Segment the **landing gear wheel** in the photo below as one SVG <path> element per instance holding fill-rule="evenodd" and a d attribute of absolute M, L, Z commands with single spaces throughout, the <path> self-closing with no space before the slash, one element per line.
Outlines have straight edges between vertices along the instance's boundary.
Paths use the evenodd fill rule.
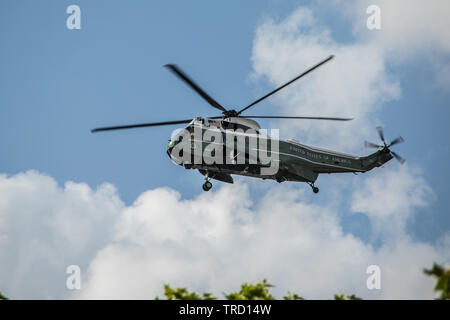
<path fill-rule="evenodd" d="M 312 189 L 312 190 L 316 195 L 319 191 L 319 188 L 313 185 L 315 184 L 312 182 L 306 182 L 309 184 Z"/>
<path fill-rule="evenodd" d="M 202 186 L 203 190 L 205 191 L 209 191 L 212 187 L 212 183 L 210 181 L 206 181 Z"/>

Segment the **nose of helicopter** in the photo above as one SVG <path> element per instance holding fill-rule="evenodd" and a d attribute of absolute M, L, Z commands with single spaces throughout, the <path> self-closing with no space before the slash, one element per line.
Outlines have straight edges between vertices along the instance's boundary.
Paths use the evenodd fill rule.
<path fill-rule="evenodd" d="M 166 147 L 166 151 L 170 159 L 176 163 L 182 165 L 183 161 L 182 160 L 182 156 L 183 150 L 181 150 L 178 152 L 179 154 L 173 150 L 175 146 L 178 143 L 175 138 L 171 140 L 170 139 Z"/>
<path fill-rule="evenodd" d="M 171 155 L 173 148 L 175 144 L 175 141 L 171 140 L 170 139 L 166 147 L 167 154 L 168 154 L 171 159 L 172 157 L 172 155 Z"/>

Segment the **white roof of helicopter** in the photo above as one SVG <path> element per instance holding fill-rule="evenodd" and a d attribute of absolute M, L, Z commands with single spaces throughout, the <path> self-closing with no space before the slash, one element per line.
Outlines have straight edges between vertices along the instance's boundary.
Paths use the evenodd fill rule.
<path fill-rule="evenodd" d="M 260 126 L 255 120 L 247 118 L 235 117 L 228 117 L 223 120 L 230 123 L 236 123 L 253 129 L 260 130 L 261 128 Z M 217 122 L 221 122 L 222 120 L 218 119 L 213 119 L 198 117 L 192 120 L 191 123 L 192 124 L 199 120 L 208 120 L 208 122 L 216 123 Z"/>
<path fill-rule="evenodd" d="M 231 117 L 223 119 L 231 123 L 236 123 L 255 129 L 261 129 L 260 125 L 254 120 L 253 119 L 237 117 Z"/>

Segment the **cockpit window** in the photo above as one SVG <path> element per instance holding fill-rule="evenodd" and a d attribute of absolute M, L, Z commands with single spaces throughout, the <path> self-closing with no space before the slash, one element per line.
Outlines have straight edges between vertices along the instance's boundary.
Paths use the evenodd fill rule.
<path fill-rule="evenodd" d="M 250 129 L 255 130 L 256 133 L 259 134 L 259 132 L 257 129 L 246 126 L 239 123 L 230 122 L 226 121 L 222 121 L 222 126 L 224 129 L 235 130 L 240 129 L 244 131 L 246 131 Z"/>
<path fill-rule="evenodd" d="M 191 125 L 194 124 L 203 124 L 203 118 L 199 117 L 197 117 L 193 119 L 190 123 Z"/>

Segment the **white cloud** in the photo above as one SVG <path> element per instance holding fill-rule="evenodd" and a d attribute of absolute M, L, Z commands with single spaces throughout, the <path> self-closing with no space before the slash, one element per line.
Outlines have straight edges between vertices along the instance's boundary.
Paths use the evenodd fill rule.
<path fill-rule="evenodd" d="M 386 0 L 367 0 L 354 3 L 337 2 L 350 18 L 354 20 L 354 32 L 359 36 L 361 40 L 372 41 L 394 56 L 405 58 L 420 53 L 430 53 L 436 50 L 446 52 L 450 52 L 450 30 L 448 27 L 448 18 L 450 15 L 450 4 L 448 1 L 434 0 L 427 1 L 426 3 L 420 0 L 398 0 L 394 1 Z M 366 8 L 373 4 L 378 5 L 381 10 L 381 30 L 377 31 L 371 31 L 366 28 L 366 20 L 368 16 L 365 12 Z"/>
<path fill-rule="evenodd" d="M 450 79 L 448 75 L 450 52 L 450 28 L 448 28 L 448 18 L 450 14 L 450 1 L 432 0 L 425 3 L 420 0 L 367 0 L 352 2 L 338 0 L 333 2 L 336 13 L 344 15 L 347 20 L 353 22 L 353 30 L 358 42 L 370 44 L 385 52 L 388 62 L 399 65 L 412 64 L 423 66 L 421 77 L 430 77 L 440 90 L 448 91 L 450 86 Z M 375 4 L 381 8 L 381 30 L 368 30 L 366 26 L 366 20 L 368 16 L 365 11 L 368 6 Z"/>
<path fill-rule="evenodd" d="M 363 140 L 372 133 L 375 124 L 380 124 L 374 115 L 382 108 L 384 103 L 401 98 L 401 88 L 397 75 L 387 71 L 391 65 L 398 66 L 406 63 L 429 65 L 432 72 L 421 76 L 432 77 L 437 88 L 447 91 L 450 83 L 449 78 L 446 72 L 450 53 L 450 29 L 447 21 L 450 14 L 450 3 L 443 1 L 430 1 L 425 4 L 421 0 L 407 1 L 369 1 L 354 2 L 344 1 L 324 2 L 312 6 L 317 12 L 308 7 L 300 7 L 284 19 L 278 21 L 269 18 L 257 28 L 252 52 L 253 78 L 266 78 L 272 86 L 280 85 L 331 54 L 335 54 L 336 58 L 270 99 L 279 107 L 280 114 L 355 117 L 351 123 L 320 122 L 308 121 L 285 121 L 275 126 L 283 128 L 283 134 L 298 138 L 303 142 L 344 151 L 360 153 Z M 328 12 L 342 17 L 353 26 L 355 38 L 350 41 L 340 42 L 333 39 L 329 24 L 321 18 L 315 18 L 324 7 L 332 7 Z M 366 26 L 367 15 L 366 8 L 373 4 L 380 5 L 382 26 L 381 30 L 368 30 Z"/>
<path fill-rule="evenodd" d="M 148 298 L 161 294 L 162 284 L 168 283 L 201 291 L 211 291 L 218 295 L 237 288 L 240 283 L 266 278 L 276 284 L 275 294 L 280 297 L 289 290 L 301 293 L 308 298 L 331 298 L 336 291 L 353 292 L 366 298 L 433 298 L 433 280 L 422 275 L 422 267 L 430 265 L 434 261 L 445 261 L 445 249 L 411 241 L 406 235 L 403 226 L 399 225 L 393 237 L 378 250 L 351 235 L 343 233 L 335 207 L 323 207 L 310 203 L 303 193 L 298 190 L 285 187 L 273 188 L 265 194 L 261 203 L 251 205 L 246 185 L 239 184 L 232 186 L 225 185 L 216 192 L 204 194 L 193 200 L 180 200 L 179 194 L 169 189 L 152 190 L 142 195 L 133 206 L 125 210 L 117 228 L 122 230 L 115 242 L 103 249 L 91 264 L 88 284 L 78 297 L 85 298 Z M 412 207 L 426 203 L 426 195 L 409 183 L 412 177 L 405 172 L 394 177 L 400 183 L 395 190 L 386 189 L 386 193 L 400 194 Z M 365 288 L 366 269 L 369 264 L 379 264 L 382 270 L 382 291 L 370 291 Z M 368 201 L 374 203 L 376 197 L 388 198 L 385 193 L 368 194 Z M 357 210 L 372 215 L 372 211 L 361 208 Z M 103 283 L 109 283 L 105 291 Z"/>
<path fill-rule="evenodd" d="M 301 7 L 280 23 L 268 20 L 257 28 L 253 49 L 252 58 L 255 77 L 264 76 L 274 85 L 280 85 L 331 54 L 335 54 L 336 58 L 291 86 L 275 98 L 280 106 L 283 114 L 296 115 L 304 115 L 354 117 L 354 121 L 345 123 L 302 121 L 283 121 L 283 132 L 287 131 L 293 135 L 300 134 L 305 142 L 346 151 L 359 150 L 364 136 L 369 134 L 374 126 L 373 122 L 369 117 L 385 102 L 400 97 L 400 87 L 398 82 L 387 74 L 386 69 L 384 51 L 373 45 L 363 43 L 341 44 L 331 39 L 329 28 L 316 21 L 311 10 L 307 8 Z"/>
<path fill-rule="evenodd" d="M 366 298 L 433 298 L 433 280 L 422 274 L 422 268 L 449 259 L 448 241 L 436 246 L 412 241 L 399 226 L 396 235 L 378 249 L 343 231 L 335 205 L 319 206 L 308 199 L 309 194 L 300 189 L 279 185 L 268 190 L 258 203 L 252 203 L 247 186 L 239 182 L 232 186 L 226 185 L 192 199 L 181 199 L 180 194 L 168 188 L 159 188 L 145 192 L 130 206 L 124 207 L 112 185 L 103 185 L 94 191 L 84 184 L 70 182 L 60 189 L 53 178 L 31 171 L 10 177 L 3 175 L 0 180 L 0 233 L 2 240 L 0 254 L 0 289 L 13 298 L 47 297 L 60 298 L 73 294 L 65 289 L 65 268 L 70 264 L 79 264 L 82 270 L 82 290 L 75 293 L 74 298 L 131 298 L 146 299 L 161 296 L 164 283 L 188 287 L 192 290 L 211 291 L 217 295 L 234 290 L 244 281 L 256 281 L 265 277 L 275 284 L 274 292 L 279 298 L 289 290 L 300 293 L 308 298 L 331 298 L 335 292 L 355 293 Z M 401 181 L 396 187 L 386 189 L 387 194 L 394 190 L 412 205 L 408 209 L 411 213 L 416 205 L 425 205 L 427 196 L 420 191 L 420 186 L 410 184 L 411 177 L 406 170 L 394 178 Z M 382 270 L 382 291 L 370 291 L 366 289 L 366 267 L 371 264 L 379 264 Z M 386 194 L 372 191 L 371 186 L 377 184 L 370 179 L 362 187 L 362 193 L 371 204 L 379 198 L 388 199 Z M 377 209 L 361 207 L 357 209 L 372 218 Z M 393 205 L 391 212 L 405 210 Z"/>
<path fill-rule="evenodd" d="M 435 78 L 437 87 L 441 90 L 449 94 L 450 90 L 450 54 L 449 54 L 444 58 L 434 60 L 433 65 L 433 66 L 436 71 L 436 73 Z"/>
<path fill-rule="evenodd" d="M 84 183 L 67 182 L 61 189 L 53 178 L 33 171 L 29 171 L 9 177 L 0 174 L 0 290 L 12 298 L 56 298 L 68 297 L 70 293 L 65 289 L 66 267 L 72 264 L 78 264 L 85 269 L 89 261 L 111 238 L 111 230 L 123 206 L 112 185 L 105 184 L 94 190 Z"/>
<path fill-rule="evenodd" d="M 390 167 L 383 170 L 377 170 L 366 179 L 363 182 L 359 181 L 360 184 L 353 194 L 352 199 L 351 209 L 356 212 L 364 212 L 370 219 L 373 227 L 377 229 L 377 233 L 386 237 L 398 237 L 398 231 L 405 233 L 406 223 L 413 213 L 413 208 L 426 206 L 436 198 L 430 187 L 423 178 L 418 169 L 405 165 L 397 168 Z"/>

